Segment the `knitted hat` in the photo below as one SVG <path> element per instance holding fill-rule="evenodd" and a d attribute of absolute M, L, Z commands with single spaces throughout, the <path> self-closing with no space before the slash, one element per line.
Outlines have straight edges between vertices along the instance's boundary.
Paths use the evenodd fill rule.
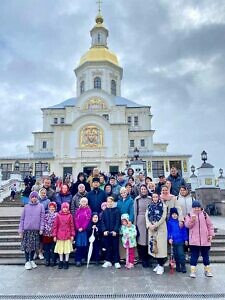
<path fill-rule="evenodd" d="M 101 204 L 101 208 L 103 211 L 105 207 L 106 209 L 107 204 L 108 203 L 104 202 Z"/>
<path fill-rule="evenodd" d="M 48 204 L 48 208 L 53 207 L 56 209 L 57 207 L 56 202 L 53 201 Z"/>
<path fill-rule="evenodd" d="M 29 196 L 30 199 L 34 198 L 38 198 L 39 194 L 38 196 L 38 192 L 34 191 L 32 191 Z"/>
<path fill-rule="evenodd" d="M 65 202 L 64 201 L 61 205 L 61 209 L 66 208 L 69 210 L 69 203 Z"/>
<path fill-rule="evenodd" d="M 174 213 L 178 215 L 178 211 L 176 207 L 174 207 L 170 209 L 170 215 L 174 214 Z"/>
<path fill-rule="evenodd" d="M 48 192 L 46 190 L 43 186 L 39 191 L 39 196 L 41 196 L 41 192 L 44 191 L 46 193 Z"/>
<path fill-rule="evenodd" d="M 126 212 L 125 214 L 122 214 L 121 217 L 121 221 L 123 220 L 127 220 L 125 221 L 129 222 L 129 216 Z"/>
<path fill-rule="evenodd" d="M 201 208 L 201 204 L 198 200 L 194 200 L 192 203 L 192 208 Z"/>

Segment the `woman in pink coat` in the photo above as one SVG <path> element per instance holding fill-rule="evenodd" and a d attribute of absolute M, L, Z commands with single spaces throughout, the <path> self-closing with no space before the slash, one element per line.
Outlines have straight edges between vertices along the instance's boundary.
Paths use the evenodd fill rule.
<path fill-rule="evenodd" d="M 206 213 L 201 207 L 200 201 L 193 201 L 191 214 L 188 214 L 185 219 L 185 225 L 189 230 L 189 240 L 191 255 L 190 263 L 191 269 L 190 277 L 195 278 L 196 276 L 196 268 L 200 252 L 203 259 L 203 261 L 205 272 L 204 272 L 206 277 L 211 277 L 213 276 L 210 269 L 209 253 L 211 244 L 212 237 L 215 235 L 213 225 L 209 217 Z"/>

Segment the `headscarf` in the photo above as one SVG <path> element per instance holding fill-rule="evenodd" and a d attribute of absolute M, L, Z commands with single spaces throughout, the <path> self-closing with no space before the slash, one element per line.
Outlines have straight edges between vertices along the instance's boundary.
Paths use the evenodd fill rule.
<path fill-rule="evenodd" d="M 148 218 L 151 223 L 153 223 L 158 222 L 161 218 L 163 214 L 163 202 L 160 200 L 159 199 L 157 203 L 155 203 L 152 201 L 150 205 L 148 207 Z"/>

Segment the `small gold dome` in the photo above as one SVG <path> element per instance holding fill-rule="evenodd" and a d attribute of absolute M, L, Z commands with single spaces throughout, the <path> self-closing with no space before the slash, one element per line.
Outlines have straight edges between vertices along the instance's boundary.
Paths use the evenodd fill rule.
<path fill-rule="evenodd" d="M 79 66 L 85 63 L 86 62 L 90 62 L 107 61 L 115 65 L 119 66 L 119 63 L 116 55 L 104 47 L 92 47 L 94 48 L 90 48 L 88 52 L 87 52 L 81 57 L 80 61 Z"/>
<path fill-rule="evenodd" d="M 95 20 L 97 24 L 102 24 L 104 21 L 103 17 L 101 17 L 103 16 L 99 14 L 97 15 Z"/>

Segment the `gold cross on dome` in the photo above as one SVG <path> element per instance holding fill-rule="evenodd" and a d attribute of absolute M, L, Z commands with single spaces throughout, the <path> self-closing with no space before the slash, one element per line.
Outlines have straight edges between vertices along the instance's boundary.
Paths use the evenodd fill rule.
<path fill-rule="evenodd" d="M 101 12 L 101 4 L 104 3 L 100 0 L 99 0 L 96 2 L 98 5 L 98 11 L 100 15 Z"/>

